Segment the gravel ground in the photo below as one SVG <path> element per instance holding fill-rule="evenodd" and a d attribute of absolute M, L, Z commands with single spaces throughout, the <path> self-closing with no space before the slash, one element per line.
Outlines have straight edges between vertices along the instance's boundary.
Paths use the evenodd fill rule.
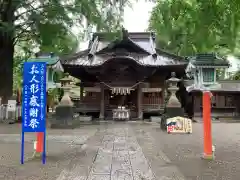
<path fill-rule="evenodd" d="M 69 175 L 79 177 L 81 173 L 81 178 L 88 177 L 89 172 L 93 165 L 98 153 L 99 148 L 103 147 L 104 138 L 115 135 L 118 140 L 121 135 L 128 136 L 130 142 L 135 143 L 134 146 L 142 148 L 143 156 L 140 149 L 138 154 L 145 158 L 150 167 L 150 171 L 154 174 L 156 180 L 172 180 L 176 179 L 181 180 L 238 180 L 240 176 L 240 131 L 240 124 L 218 123 L 213 123 L 213 142 L 216 147 L 216 159 L 213 161 L 202 160 L 201 157 L 203 146 L 203 132 L 201 123 L 195 123 L 193 126 L 193 134 L 180 134 L 172 135 L 161 131 L 159 125 L 155 123 L 143 123 L 139 122 L 133 123 L 119 123 L 108 123 L 104 125 L 88 125 L 72 130 L 48 130 L 47 161 L 46 165 L 41 165 L 41 160 L 31 159 L 33 151 L 33 145 L 34 135 L 30 134 L 26 135 L 25 150 L 25 165 L 20 165 L 20 125 L 0 125 L 0 180 L 56 180 L 70 179 L 65 176 Z M 85 150 L 82 149 L 82 145 L 85 141 L 86 145 Z M 134 139 L 139 143 L 137 145 Z"/>
<path fill-rule="evenodd" d="M 176 165 L 183 174 L 187 180 L 239 180 L 240 174 L 240 134 L 239 130 L 240 128 L 240 124 L 234 123 L 213 123 L 213 142 L 216 147 L 216 157 L 214 161 L 201 160 L 201 156 L 203 151 L 203 127 L 201 123 L 195 123 L 193 126 L 193 134 L 188 135 L 178 134 L 168 134 L 163 132 L 159 129 L 159 125 L 142 125 L 132 126 L 134 130 L 138 137 L 142 137 L 140 134 L 146 134 L 144 136 L 154 140 L 156 144 L 155 147 L 157 151 L 162 150 L 172 163 L 172 164 Z M 145 143 L 140 143 L 143 148 Z"/>
<path fill-rule="evenodd" d="M 92 126 L 87 128 L 82 127 L 78 129 L 70 130 L 48 130 L 47 153 L 47 163 L 43 166 L 40 159 L 32 159 L 33 151 L 33 145 L 32 141 L 36 138 L 34 134 L 26 134 L 25 151 L 25 164 L 20 166 L 20 132 L 17 125 L 2 125 L 0 129 L 0 180 L 56 180 L 59 175 L 64 168 L 70 166 L 73 159 L 77 157 L 79 158 L 84 155 L 78 152 L 80 151 L 83 143 L 92 141 L 96 144 L 94 139 L 98 138 L 95 134 L 97 131 L 97 127 Z M 14 134 L 14 132 L 18 132 L 18 134 Z"/>

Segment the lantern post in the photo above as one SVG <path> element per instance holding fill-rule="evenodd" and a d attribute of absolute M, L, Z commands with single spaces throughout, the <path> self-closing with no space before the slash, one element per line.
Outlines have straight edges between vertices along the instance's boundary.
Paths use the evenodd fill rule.
<path fill-rule="evenodd" d="M 224 59 L 219 57 L 214 53 L 209 53 L 207 54 L 197 54 L 196 56 L 192 57 L 189 59 L 189 63 L 186 69 L 186 72 L 188 76 L 193 78 L 194 79 L 194 83 L 190 86 L 187 87 L 187 91 L 201 91 L 202 93 L 202 98 L 203 132 L 203 159 L 207 159 L 211 160 L 214 159 L 214 155 L 215 147 L 213 146 L 212 139 L 212 131 L 211 108 L 211 98 L 212 96 L 211 89 L 219 88 L 219 85 L 216 80 L 216 69 L 219 68 L 226 68 L 229 66 L 228 62 Z"/>

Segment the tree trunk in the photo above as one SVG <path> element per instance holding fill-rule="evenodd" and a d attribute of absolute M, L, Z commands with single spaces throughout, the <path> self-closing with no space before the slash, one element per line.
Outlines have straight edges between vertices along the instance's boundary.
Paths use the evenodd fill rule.
<path fill-rule="evenodd" d="M 2 98 L 3 103 L 7 103 L 6 102 L 11 95 L 12 97 L 13 78 L 13 56 L 14 52 L 13 43 L 11 44 L 6 37 L 1 36 L 1 31 L 0 34 L 0 58 L 1 56 L 0 65 L 0 95 Z"/>
<path fill-rule="evenodd" d="M 12 96 L 13 80 L 13 65 L 14 45 L 14 12 L 15 8 L 11 0 L 4 0 L 1 4 L 2 10 L 1 8 L 0 17 L 0 23 L 1 21 L 0 28 L 0 79 L 0 97 L 2 97 L 2 103 L 6 103 L 9 97 Z"/>

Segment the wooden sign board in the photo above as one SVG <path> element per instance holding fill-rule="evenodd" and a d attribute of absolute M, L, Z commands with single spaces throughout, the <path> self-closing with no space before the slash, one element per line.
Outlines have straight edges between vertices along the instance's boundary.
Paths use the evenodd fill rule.
<path fill-rule="evenodd" d="M 170 133 L 188 133 L 188 134 L 192 133 L 192 123 L 191 119 L 186 118 L 178 116 L 176 117 L 167 119 L 167 132 Z"/>
<path fill-rule="evenodd" d="M 142 88 L 142 92 L 161 92 L 162 90 L 162 88 Z"/>

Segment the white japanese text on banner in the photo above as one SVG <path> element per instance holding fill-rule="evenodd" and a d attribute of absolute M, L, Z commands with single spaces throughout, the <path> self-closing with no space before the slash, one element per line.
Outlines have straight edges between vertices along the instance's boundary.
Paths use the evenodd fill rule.
<path fill-rule="evenodd" d="M 24 63 L 23 76 L 23 94 L 22 98 L 23 104 L 22 112 L 23 110 L 22 117 L 23 121 L 22 123 L 22 127 L 24 132 L 45 132 L 46 126 L 45 120 L 46 116 L 46 63 L 44 62 L 26 62 Z"/>

